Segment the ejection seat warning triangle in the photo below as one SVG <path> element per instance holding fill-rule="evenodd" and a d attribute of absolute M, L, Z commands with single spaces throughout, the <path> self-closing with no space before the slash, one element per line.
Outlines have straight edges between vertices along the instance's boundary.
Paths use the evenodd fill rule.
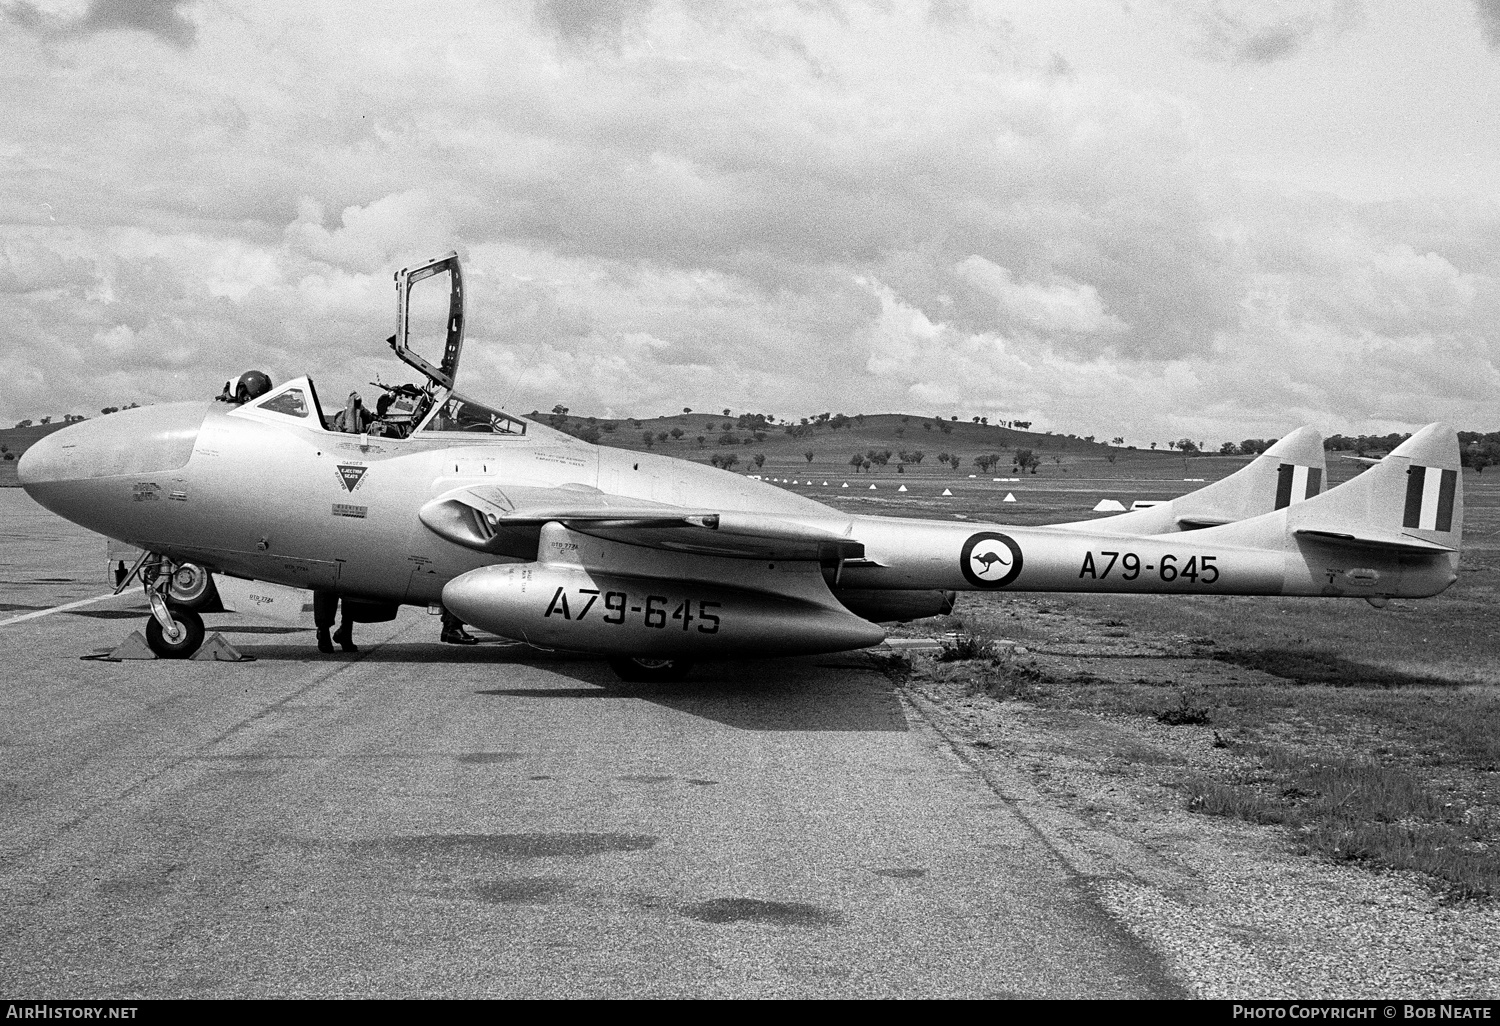
<path fill-rule="evenodd" d="M 215 632 L 208 639 L 191 658 L 200 661 L 226 661 L 230 662 L 249 661 L 254 661 L 255 657 L 246 655 L 238 651 L 224 639 L 221 633 Z"/>

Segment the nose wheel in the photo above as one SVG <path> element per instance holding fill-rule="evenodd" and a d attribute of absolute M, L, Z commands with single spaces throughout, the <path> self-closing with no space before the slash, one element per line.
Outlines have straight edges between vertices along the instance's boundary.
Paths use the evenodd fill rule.
<path fill-rule="evenodd" d="M 181 583 L 158 556 L 154 562 L 143 561 L 137 564 L 150 603 L 152 616 L 147 620 L 145 633 L 147 645 L 159 659 L 187 659 L 197 652 L 205 639 L 205 626 L 201 615 L 194 609 L 170 603 L 174 584 L 204 585 L 196 595 L 189 594 L 188 598 L 202 601 L 205 592 L 212 587 L 211 580 L 205 572 L 199 580 L 189 576 Z"/>
<path fill-rule="evenodd" d="M 148 646 L 160 659 L 188 659 L 202 646 L 205 635 L 205 626 L 202 617 L 195 611 L 178 608 L 166 608 L 166 615 L 170 625 L 170 631 L 155 614 L 147 621 L 145 633 Z"/>

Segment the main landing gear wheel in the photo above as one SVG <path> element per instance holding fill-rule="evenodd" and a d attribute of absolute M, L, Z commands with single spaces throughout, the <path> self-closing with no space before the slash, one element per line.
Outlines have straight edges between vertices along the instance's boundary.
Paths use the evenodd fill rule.
<path fill-rule="evenodd" d="M 169 607 L 169 615 L 175 627 L 174 636 L 169 637 L 155 615 L 148 619 L 145 633 L 148 646 L 161 659 L 186 659 L 191 657 L 203 643 L 205 635 L 205 626 L 202 617 L 192 610 Z"/>
<path fill-rule="evenodd" d="M 610 666 L 623 681 L 632 682 L 673 682 L 683 680 L 694 665 L 689 660 L 657 657 L 613 657 L 608 660 Z"/>

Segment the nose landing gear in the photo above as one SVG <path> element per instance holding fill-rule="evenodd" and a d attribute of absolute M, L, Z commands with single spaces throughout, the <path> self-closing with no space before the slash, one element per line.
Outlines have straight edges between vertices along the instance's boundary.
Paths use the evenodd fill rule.
<path fill-rule="evenodd" d="M 209 572 L 194 564 L 173 564 L 164 557 L 149 553 L 139 561 L 131 576 L 138 574 L 151 606 L 152 616 L 147 622 L 145 632 L 148 647 L 161 659 L 189 659 L 203 645 L 206 629 L 199 611 L 218 600 Z M 122 590 L 129 581 L 128 576 L 116 590 Z"/>
<path fill-rule="evenodd" d="M 206 631 L 202 617 L 194 611 L 177 608 L 170 608 L 163 605 L 163 615 L 167 622 L 165 626 L 153 607 L 153 617 L 147 621 L 145 633 L 147 644 L 158 657 L 164 659 L 188 659 L 202 646 Z"/>

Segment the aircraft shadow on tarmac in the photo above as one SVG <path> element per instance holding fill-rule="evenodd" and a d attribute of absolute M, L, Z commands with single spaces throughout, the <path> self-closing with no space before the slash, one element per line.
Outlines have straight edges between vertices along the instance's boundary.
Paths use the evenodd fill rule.
<path fill-rule="evenodd" d="M 684 681 L 671 683 L 628 683 L 620 681 L 604 661 L 590 656 L 543 652 L 518 644 L 459 647 L 432 643 L 382 644 L 354 654 L 320 654 L 312 644 L 235 644 L 239 650 L 260 660 L 322 662 L 357 660 L 367 663 L 422 663 L 437 667 L 483 666 L 492 668 L 475 683 L 505 685 L 505 667 L 543 669 L 578 686 L 538 684 L 521 687 L 480 687 L 475 693 L 481 696 L 555 702 L 621 698 L 643 700 L 739 729 L 777 731 L 907 731 L 904 710 L 884 677 L 870 674 L 870 665 L 856 657 L 799 658 L 698 664 Z"/>

